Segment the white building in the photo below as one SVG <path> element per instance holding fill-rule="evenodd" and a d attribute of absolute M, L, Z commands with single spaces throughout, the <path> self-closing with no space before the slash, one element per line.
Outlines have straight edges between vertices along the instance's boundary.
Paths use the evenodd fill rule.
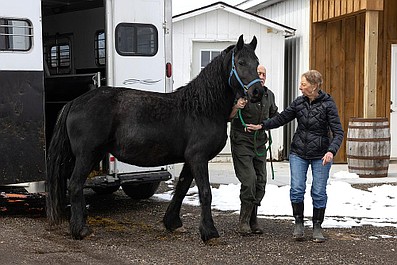
<path fill-rule="evenodd" d="M 258 44 L 256 52 L 261 64 L 265 65 L 267 69 L 267 79 L 266 84 L 274 93 L 280 110 L 284 109 L 284 61 L 285 39 L 294 36 L 295 29 L 258 15 L 253 14 L 243 10 L 221 2 L 218 2 L 213 4 L 181 14 L 177 15 L 173 17 L 173 63 L 174 89 L 175 89 L 187 83 L 195 77 L 206 64 L 228 46 L 237 42 L 239 36 L 243 34 L 246 42 L 251 41 L 252 37 L 256 36 L 258 40 Z M 272 149 L 273 158 L 279 160 L 283 158 L 283 128 L 271 131 L 273 140 Z M 219 159 L 230 159 L 230 146 L 228 142 L 225 148 L 220 154 Z"/>
<path fill-rule="evenodd" d="M 285 76 L 284 107 L 288 106 L 300 93 L 299 88 L 300 75 L 309 70 L 310 18 L 310 0 L 247 0 L 235 6 L 257 15 L 263 16 L 273 20 L 290 26 L 296 29 L 295 35 L 285 40 Z M 292 136 L 296 127 L 296 122 L 294 121 L 284 126 L 284 154 L 288 156 Z"/>
<path fill-rule="evenodd" d="M 290 38 L 286 39 L 286 74 L 288 78 L 286 86 L 288 86 L 291 94 L 291 98 L 296 98 L 298 91 L 299 75 L 309 70 L 310 20 L 310 0 L 247 0 L 235 6 L 252 13 L 265 17 L 292 27 L 296 29 L 295 35 Z"/>
<path fill-rule="evenodd" d="M 298 82 L 300 74 L 308 70 L 310 57 L 309 49 L 310 31 L 310 0 L 247 0 L 235 6 L 236 7 L 290 26 L 296 29 L 295 36 L 286 40 L 286 61 L 290 61 L 291 69 L 286 71 L 286 76 L 290 81 L 285 83 L 286 87 L 290 86 L 291 88 L 286 90 L 291 92 L 291 96 L 289 96 L 287 91 L 285 95 L 287 101 L 293 98 L 298 91 Z M 391 108 L 390 121 L 390 129 L 391 135 L 396 135 L 397 129 L 397 114 L 396 110 L 397 106 L 397 84 L 395 75 L 391 74 Z M 397 44 L 393 44 L 390 51 L 391 63 L 391 73 L 396 73 L 397 65 Z M 391 137 L 391 157 L 394 161 L 397 157 L 397 141 L 395 137 Z M 294 74 L 298 81 L 294 80 Z M 294 85 L 297 89 L 292 89 Z M 286 134 L 288 136 L 291 131 Z M 353 2 L 360 2 L 358 1 L 350 1 Z M 296 69 L 291 68 L 296 67 Z"/>

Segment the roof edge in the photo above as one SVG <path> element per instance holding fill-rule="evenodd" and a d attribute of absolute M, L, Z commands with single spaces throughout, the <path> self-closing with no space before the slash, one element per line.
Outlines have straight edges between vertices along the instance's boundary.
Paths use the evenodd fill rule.
<path fill-rule="evenodd" d="M 284 0 L 247 0 L 235 5 L 239 8 L 245 10 L 249 12 L 254 12 L 258 10 L 263 9 L 272 5 L 282 2 L 286 1 Z"/>
<path fill-rule="evenodd" d="M 226 7 L 242 13 L 270 23 L 276 25 L 276 27 L 280 27 L 284 28 L 285 33 L 289 36 L 293 36 L 295 33 L 296 29 L 293 28 L 280 23 L 266 18 L 249 12 L 236 7 L 220 1 L 198 8 L 173 16 L 172 19 L 177 21 L 185 19 L 182 17 L 191 15 L 194 13 L 198 12 L 203 11 L 206 9 L 217 9 L 217 6 L 224 6 Z"/>

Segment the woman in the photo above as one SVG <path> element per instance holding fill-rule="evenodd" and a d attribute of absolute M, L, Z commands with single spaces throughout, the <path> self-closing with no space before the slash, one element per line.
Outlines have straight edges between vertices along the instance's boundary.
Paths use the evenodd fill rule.
<path fill-rule="evenodd" d="M 313 206 L 313 241 L 318 242 L 325 242 L 321 226 L 323 221 L 327 202 L 327 198 L 326 187 L 332 162 L 343 140 L 344 133 L 340 121 L 336 105 L 331 96 L 320 89 L 323 82 L 322 76 L 317 70 L 311 70 L 301 75 L 300 89 L 303 95 L 298 97 L 291 103 L 291 105 L 278 115 L 257 125 L 251 124 L 246 125 L 248 130 L 270 129 L 277 128 L 297 118 L 298 126 L 292 140 L 289 159 L 290 163 L 291 181 L 290 196 L 295 222 L 293 237 L 299 241 L 303 240 L 304 236 L 303 214 L 304 210 L 304 196 L 306 188 L 307 173 L 309 165 L 311 165 L 313 179 L 312 183 L 311 194 Z"/>

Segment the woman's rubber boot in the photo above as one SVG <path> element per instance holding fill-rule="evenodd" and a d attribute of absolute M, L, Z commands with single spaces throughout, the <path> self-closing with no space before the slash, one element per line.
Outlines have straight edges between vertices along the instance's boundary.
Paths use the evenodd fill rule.
<path fill-rule="evenodd" d="M 250 219 L 250 228 L 252 233 L 255 234 L 263 234 L 264 231 L 263 230 L 259 225 L 257 219 L 257 214 L 258 206 L 256 205 L 254 205 Z"/>
<path fill-rule="evenodd" d="M 251 234 L 250 220 L 254 205 L 251 203 L 241 203 L 240 215 L 239 220 L 239 233 L 242 235 L 246 235 Z"/>
<path fill-rule="evenodd" d="M 298 203 L 292 203 L 293 213 L 294 219 L 295 217 L 295 222 L 293 234 L 293 238 L 297 241 L 303 241 L 304 237 L 304 223 L 303 218 L 304 220 L 304 213 L 303 215 L 304 209 L 304 203 L 302 202 Z"/>
<path fill-rule="evenodd" d="M 325 241 L 326 240 L 324 236 L 323 237 L 322 229 L 321 225 L 324 219 L 325 209 L 326 208 L 313 208 L 313 241 L 319 243 L 321 243 Z"/>

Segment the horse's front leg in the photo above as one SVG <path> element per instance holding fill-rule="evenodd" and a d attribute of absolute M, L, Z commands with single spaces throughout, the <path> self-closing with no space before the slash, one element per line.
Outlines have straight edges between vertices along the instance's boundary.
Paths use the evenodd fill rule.
<path fill-rule="evenodd" d="M 201 219 L 199 228 L 202 240 L 206 242 L 214 238 L 218 238 L 219 234 L 215 226 L 213 221 L 211 209 L 212 195 L 210 187 L 209 178 L 208 166 L 208 162 L 204 162 L 200 163 L 193 163 L 191 166 L 192 173 L 199 190 L 199 196 L 201 207 Z"/>
<path fill-rule="evenodd" d="M 85 200 L 83 192 L 83 187 L 87 176 L 89 172 L 87 172 L 87 164 L 79 162 L 81 159 L 76 159 L 76 161 L 74 169 L 70 179 L 68 188 L 70 197 L 71 210 L 70 225 L 70 230 L 71 234 L 74 239 L 82 239 L 90 234 L 91 232 L 88 226 L 86 225 L 87 213 Z"/>
<path fill-rule="evenodd" d="M 165 214 L 164 219 L 163 217 L 163 222 L 167 230 L 173 231 L 178 228 L 182 227 L 182 222 L 180 216 L 180 211 L 183 200 L 192 182 L 193 178 L 189 165 L 185 163 L 179 177 L 175 192 Z"/>

